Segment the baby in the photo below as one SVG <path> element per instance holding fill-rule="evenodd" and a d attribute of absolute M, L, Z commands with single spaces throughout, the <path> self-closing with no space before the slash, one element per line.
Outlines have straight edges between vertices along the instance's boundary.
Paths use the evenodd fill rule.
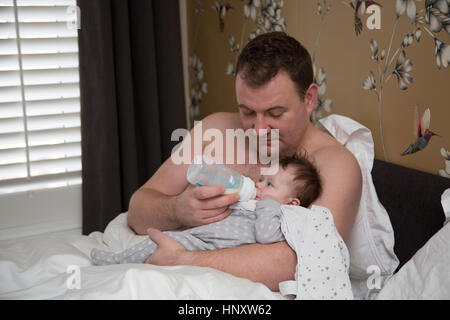
<path fill-rule="evenodd" d="M 280 225 L 281 208 L 279 204 L 302 206 L 308 208 L 319 196 L 322 190 L 320 177 L 316 168 L 303 156 L 294 156 L 280 160 L 280 167 L 277 174 L 269 176 L 261 176 L 255 186 L 257 191 L 255 200 L 244 202 L 239 202 L 231 206 L 233 212 L 226 218 L 217 222 L 180 231 L 168 231 L 164 232 L 184 246 L 188 250 L 192 251 L 199 250 L 210 250 L 226 248 L 255 243 L 271 243 L 285 240 Z M 155 251 L 157 246 L 152 240 L 148 238 L 122 252 L 116 253 L 93 249 L 90 254 L 94 264 L 99 265 L 131 263 L 143 263 Z"/>

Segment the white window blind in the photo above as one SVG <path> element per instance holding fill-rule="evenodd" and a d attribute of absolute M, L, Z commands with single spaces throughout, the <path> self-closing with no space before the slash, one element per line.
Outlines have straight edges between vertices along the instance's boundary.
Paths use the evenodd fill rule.
<path fill-rule="evenodd" d="M 77 30 L 72 23 L 75 18 L 72 12 L 77 0 L 0 0 L 0 195 L 19 192 L 77 185 L 81 185 L 81 155 L 80 114 Z"/>

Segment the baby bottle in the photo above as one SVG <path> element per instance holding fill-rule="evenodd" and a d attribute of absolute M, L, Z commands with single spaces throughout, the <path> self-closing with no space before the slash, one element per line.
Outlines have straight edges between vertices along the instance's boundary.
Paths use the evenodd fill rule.
<path fill-rule="evenodd" d="M 198 186 L 208 186 L 223 185 L 226 190 L 224 194 L 240 193 L 240 201 L 247 201 L 256 198 L 256 191 L 254 182 L 249 178 L 241 175 L 240 173 L 233 169 L 221 164 L 216 164 L 212 158 L 200 155 L 195 157 L 187 172 L 187 180 L 192 184 Z"/>

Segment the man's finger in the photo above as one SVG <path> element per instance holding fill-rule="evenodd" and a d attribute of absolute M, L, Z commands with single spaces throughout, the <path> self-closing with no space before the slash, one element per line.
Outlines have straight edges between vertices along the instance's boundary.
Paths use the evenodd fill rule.
<path fill-rule="evenodd" d="M 213 216 L 210 218 L 204 220 L 205 224 L 208 224 L 220 221 L 224 219 L 230 215 L 232 211 L 231 209 L 226 209 L 226 210 L 219 214 L 217 214 Z"/>
<path fill-rule="evenodd" d="M 152 228 L 148 228 L 147 231 L 147 233 L 151 240 L 157 244 L 159 247 L 161 243 L 163 243 L 168 237 L 169 239 L 171 238 L 159 230 L 157 229 Z"/>
<path fill-rule="evenodd" d="M 220 186 L 209 186 L 197 187 L 194 192 L 195 197 L 200 200 L 208 199 L 211 198 L 216 197 L 224 193 L 225 192 L 225 188 L 223 186 L 219 185 Z"/>
<path fill-rule="evenodd" d="M 239 194 L 228 194 L 230 195 L 225 195 L 206 200 L 202 201 L 202 204 L 201 209 L 206 210 L 215 209 L 224 207 L 228 207 L 230 205 L 239 201 Z"/>

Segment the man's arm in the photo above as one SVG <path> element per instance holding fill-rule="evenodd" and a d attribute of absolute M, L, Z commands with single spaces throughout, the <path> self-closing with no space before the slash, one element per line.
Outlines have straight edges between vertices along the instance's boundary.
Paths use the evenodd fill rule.
<path fill-rule="evenodd" d="M 150 230 L 149 235 L 158 245 L 158 249 L 147 261 L 147 263 L 159 265 L 191 265 L 214 268 L 243 278 L 262 283 L 274 291 L 279 291 L 278 284 L 283 281 L 293 279 L 297 262 L 296 254 L 285 241 L 272 244 L 255 244 L 226 249 L 210 251 L 187 251 L 175 241 L 156 230 Z M 316 164 L 319 168 L 323 182 L 323 192 L 321 196 L 314 204 L 328 208 L 333 215 L 336 227 L 344 241 L 349 237 L 359 207 L 362 185 L 361 169 L 353 155 L 345 149 L 340 147 L 324 149 L 318 156 Z"/>
<path fill-rule="evenodd" d="M 342 146 L 324 148 L 316 153 L 315 158 L 315 163 L 319 170 L 322 181 L 323 190 L 321 196 L 313 204 L 325 207 L 329 209 L 333 216 L 335 225 L 345 243 L 349 238 L 359 207 L 362 190 L 362 176 L 360 167 L 356 159 L 351 152 Z"/>
<path fill-rule="evenodd" d="M 149 228 L 148 233 L 151 239 L 158 245 L 158 249 L 149 257 L 146 263 L 157 265 L 189 265 L 203 267 L 210 267 L 233 275 L 239 277 L 262 283 L 273 291 L 279 291 L 278 286 L 279 282 L 289 280 L 294 278 L 295 270 L 297 261 L 296 254 L 285 241 L 279 242 L 272 244 L 254 244 L 225 249 L 206 251 L 188 251 L 179 243 L 158 230 Z"/>
<path fill-rule="evenodd" d="M 235 194 L 227 195 L 222 195 L 225 190 L 223 186 L 199 187 L 193 187 L 187 182 L 186 175 L 189 164 L 177 164 L 169 157 L 149 180 L 131 196 L 127 218 L 129 227 L 139 234 L 146 234 L 146 231 L 150 226 L 162 230 L 174 230 L 183 227 L 190 227 L 219 221 L 229 215 L 231 211 L 227 206 L 239 200 L 239 196 Z M 223 123 L 224 114 L 213 114 L 204 119 L 201 124 L 204 130 L 217 127 Z M 194 142 L 189 139 L 184 139 L 181 145 L 181 150 L 190 151 L 191 159 L 195 156 Z M 191 137 L 195 137 L 192 129 L 190 133 Z"/>

